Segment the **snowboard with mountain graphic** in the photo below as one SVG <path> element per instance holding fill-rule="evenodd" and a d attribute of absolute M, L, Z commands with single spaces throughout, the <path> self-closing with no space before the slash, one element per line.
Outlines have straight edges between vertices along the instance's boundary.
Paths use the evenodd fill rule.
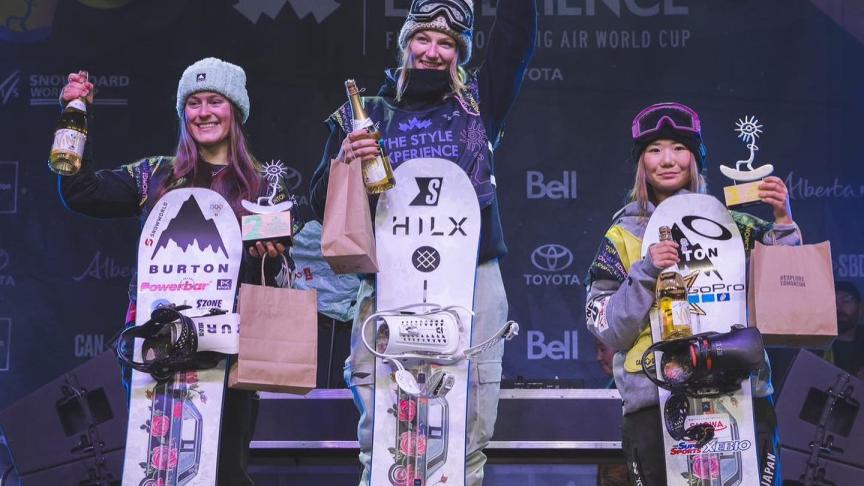
<path fill-rule="evenodd" d="M 137 309 L 136 326 L 149 321 L 152 310 L 165 305 L 190 305 L 184 314 L 193 317 L 207 314 L 214 308 L 233 313 L 241 260 L 242 244 L 239 223 L 229 204 L 217 193 L 208 189 L 192 188 L 169 191 L 155 204 L 142 230 L 138 251 Z M 166 381 L 158 382 L 147 373 L 132 371 L 131 396 L 123 476 L 123 484 L 144 486 L 217 485 L 217 462 L 227 360 L 223 358 L 214 369 L 177 372 Z M 231 324 L 206 324 L 196 321 L 199 343 L 212 335 L 229 339 L 239 331 L 235 321 Z M 136 342 L 135 349 L 137 360 L 141 359 L 141 342 Z"/>

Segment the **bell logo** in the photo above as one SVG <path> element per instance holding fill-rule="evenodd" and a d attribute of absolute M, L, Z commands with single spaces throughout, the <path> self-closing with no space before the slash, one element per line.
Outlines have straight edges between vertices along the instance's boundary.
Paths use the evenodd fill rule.
<path fill-rule="evenodd" d="M 555 360 L 578 360 L 578 332 L 575 330 L 569 331 L 565 331 L 563 341 L 551 340 L 546 344 L 546 338 L 543 331 L 532 330 L 527 332 L 527 360 L 534 360 L 548 359 Z"/>
<path fill-rule="evenodd" d="M 526 171 L 526 194 L 528 199 L 551 199 L 556 200 L 560 199 L 569 200 L 573 200 L 577 199 L 577 172 L 573 170 L 568 171 L 566 170 L 562 172 L 561 179 L 550 179 L 546 181 L 543 173 L 539 171 Z"/>

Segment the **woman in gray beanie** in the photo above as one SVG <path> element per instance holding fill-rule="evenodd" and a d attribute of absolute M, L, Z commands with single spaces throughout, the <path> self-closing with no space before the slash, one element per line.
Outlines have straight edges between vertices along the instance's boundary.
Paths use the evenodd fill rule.
<path fill-rule="evenodd" d="M 207 58 L 190 65 L 182 75 L 177 88 L 176 111 L 180 121 L 177 149 L 175 155 L 148 157 L 112 170 L 95 170 L 87 145 L 82 169 L 74 176 L 60 176 L 59 185 L 64 204 L 72 210 L 92 216 L 105 218 L 138 216 L 143 224 L 158 199 L 172 189 L 184 187 L 205 187 L 220 193 L 239 217 L 247 212 L 240 204 L 243 199 L 255 201 L 258 196 L 270 195 L 270 188 L 263 178 L 260 165 L 249 151 L 242 125 L 250 115 L 250 103 L 246 88 L 246 76 L 242 67 L 214 58 Z M 257 398 L 253 393 L 229 389 L 225 396 L 218 463 L 218 485 L 253 485 L 245 470 L 257 411 Z M 260 257 L 265 253 L 272 257 L 287 253 L 285 245 L 268 240 L 249 248 L 241 265 L 241 281 L 259 283 Z M 79 74 L 71 74 L 60 98 L 64 103 L 77 98 L 93 99 L 93 85 Z M 290 282 L 277 276 L 288 274 L 276 258 L 268 258 L 267 279 L 269 285 L 288 286 Z M 126 326 L 135 324 L 136 302 L 136 285 L 134 276 L 130 288 L 130 303 Z M 273 199 L 278 202 L 293 197 L 281 179 Z M 128 388 L 131 370 L 125 369 L 124 381 Z"/>
<path fill-rule="evenodd" d="M 400 67 L 386 71 L 384 83 L 377 96 L 363 97 L 369 118 L 378 123 L 386 145 L 395 148 L 388 153 L 394 167 L 409 159 L 435 155 L 451 160 L 471 175 L 481 210 L 481 234 L 474 298 L 475 319 L 472 328 L 472 342 L 481 342 L 492 335 L 507 320 L 508 306 L 498 261 L 506 252 L 494 183 L 493 151 L 501 142 L 505 119 L 516 98 L 536 43 L 537 27 L 535 0 L 501 0 L 497 3 L 495 24 L 489 35 L 481 68 L 467 70 L 463 67 L 471 58 L 474 24 L 474 6 L 472 0 L 414 0 L 398 37 L 401 59 Z M 485 456 L 482 451 L 492 437 L 497 414 L 503 343 L 498 344 L 470 361 L 466 424 L 466 485 L 482 485 Z M 375 311 L 375 276 L 365 276 L 358 297 L 358 313 L 353 324 L 351 350 L 345 369 L 345 379 L 351 389 L 361 416 L 358 431 L 361 463 L 364 469 L 360 485 L 369 484 L 373 438 L 373 407 L 375 359 L 362 345 L 360 329 L 366 317 Z M 356 163 L 374 158 L 378 144 L 363 130 L 353 130 L 350 105 L 345 104 L 326 120 L 330 134 L 322 159 L 311 181 L 310 202 L 320 218 L 324 211 L 330 163 L 332 159 Z M 433 136 L 436 132 L 452 134 L 452 140 L 444 141 Z M 406 145 L 395 141 L 401 136 L 409 141 Z M 407 129 L 411 131 L 412 137 L 404 137 Z"/>

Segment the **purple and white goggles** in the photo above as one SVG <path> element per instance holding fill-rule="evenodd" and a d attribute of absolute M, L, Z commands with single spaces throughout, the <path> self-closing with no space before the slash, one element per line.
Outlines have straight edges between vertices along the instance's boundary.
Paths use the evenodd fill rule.
<path fill-rule="evenodd" d="M 665 126 L 669 126 L 678 131 L 687 132 L 697 135 L 701 135 L 701 124 L 697 113 L 685 105 L 678 103 L 672 102 L 651 105 L 637 114 L 632 123 L 631 132 L 633 140 L 641 140 L 659 131 Z"/>
<path fill-rule="evenodd" d="M 436 17 L 443 16 L 452 29 L 460 33 L 471 30 L 474 22 L 474 14 L 470 4 L 464 0 L 416 0 L 412 3 L 406 20 L 422 23 L 432 22 Z"/>

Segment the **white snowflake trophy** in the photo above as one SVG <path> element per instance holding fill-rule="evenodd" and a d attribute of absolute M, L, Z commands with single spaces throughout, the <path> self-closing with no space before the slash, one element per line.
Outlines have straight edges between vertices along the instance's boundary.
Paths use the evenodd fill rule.
<path fill-rule="evenodd" d="M 737 121 L 735 130 L 742 141 L 750 151 L 749 158 L 737 161 L 734 168 L 724 165 L 720 165 L 720 170 L 722 174 L 733 180 L 734 184 L 723 188 L 727 207 L 743 205 L 759 201 L 758 186 L 763 178 L 771 174 L 775 168 L 770 164 L 765 164 L 759 167 L 754 167 L 755 155 L 759 149 L 756 142 L 763 130 L 755 116 L 745 116 Z"/>
<path fill-rule="evenodd" d="M 280 182 L 287 173 L 287 167 L 279 160 L 266 162 L 262 168 L 262 175 L 267 184 L 267 195 L 258 197 L 254 203 L 247 200 L 241 200 L 242 207 L 251 213 L 242 217 L 242 232 L 244 241 L 252 241 L 290 237 L 292 233 L 291 210 L 296 202 L 293 195 L 279 194 Z"/>

